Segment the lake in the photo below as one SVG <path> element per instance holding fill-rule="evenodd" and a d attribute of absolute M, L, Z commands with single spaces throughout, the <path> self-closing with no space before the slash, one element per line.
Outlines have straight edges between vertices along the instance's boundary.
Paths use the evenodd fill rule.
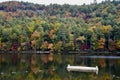
<path fill-rule="evenodd" d="M 120 60 L 119 56 L 85 56 L 78 54 L 74 55 L 72 54 L 68 55 L 54 54 L 0 54 L 0 80 L 87 80 L 120 80 Z M 98 74 L 97 74 L 93 72 L 82 72 L 70 71 L 72 72 L 67 71 L 67 68 L 68 64 L 75 66 L 81 66 L 94 67 L 98 66 L 99 70 Z"/>

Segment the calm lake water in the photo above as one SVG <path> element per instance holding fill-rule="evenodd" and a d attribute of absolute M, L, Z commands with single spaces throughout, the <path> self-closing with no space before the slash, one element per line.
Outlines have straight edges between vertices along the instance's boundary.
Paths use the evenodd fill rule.
<path fill-rule="evenodd" d="M 102 56 L 80 56 L 80 54 L 72 55 L 51 54 L 51 55 L 44 54 L 40 55 L 36 54 L 0 54 L 0 80 L 120 80 L 120 59 L 118 56 L 114 57 L 106 56 L 108 57 Z M 98 66 L 99 68 L 98 76 L 96 73 L 88 72 L 90 73 L 80 72 L 68 72 L 67 69 L 68 64 L 72 65 L 81 66 L 95 67 Z"/>

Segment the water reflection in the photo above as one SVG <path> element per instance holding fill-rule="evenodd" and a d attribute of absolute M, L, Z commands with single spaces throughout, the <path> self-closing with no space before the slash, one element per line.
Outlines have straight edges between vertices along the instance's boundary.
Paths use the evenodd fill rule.
<path fill-rule="evenodd" d="M 113 80 L 120 79 L 120 58 L 116 57 L 106 58 L 108 57 L 100 57 L 100 56 L 95 58 L 95 56 L 80 56 L 79 54 L 77 55 L 71 55 L 51 54 L 44 54 L 40 55 L 36 54 L 0 54 L 0 73 L 1 71 L 0 78 L 3 80 L 87 80 L 85 79 L 94 80 Z M 88 66 L 92 67 L 99 66 L 99 72 L 97 76 L 95 73 L 91 73 L 75 72 L 68 72 L 67 69 L 66 70 L 68 64 L 72 65 L 83 66 Z"/>

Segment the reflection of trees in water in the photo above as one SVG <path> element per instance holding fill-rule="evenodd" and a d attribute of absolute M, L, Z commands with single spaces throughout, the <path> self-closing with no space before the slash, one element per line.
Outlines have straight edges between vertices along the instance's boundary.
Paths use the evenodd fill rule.
<path fill-rule="evenodd" d="M 120 71 L 118 62 L 120 61 L 116 59 L 98 59 L 86 58 L 82 57 L 82 58 L 77 55 L 76 56 L 76 57 L 73 56 L 75 55 L 59 55 L 61 54 L 53 55 L 52 53 L 52 57 L 53 59 L 48 58 L 51 57 L 51 54 L 46 54 L 40 55 L 34 54 L 30 54 L 29 53 L 29 58 L 27 58 L 28 55 L 22 54 L 17 55 L 16 53 L 17 59 L 16 59 L 17 64 L 16 65 L 14 64 L 13 66 L 14 61 L 12 60 L 12 56 L 14 55 L 6 55 L 0 54 L 0 71 L 3 72 L 8 72 L 7 75 L 11 73 L 12 71 L 16 71 L 16 75 L 17 73 L 20 77 L 22 75 L 20 74 L 26 73 L 26 77 L 25 75 L 24 78 L 36 75 L 38 78 L 41 77 L 42 77 L 43 80 L 45 76 L 51 77 L 56 76 L 58 78 L 62 78 L 62 79 L 66 78 L 69 79 L 71 75 L 71 78 L 72 80 L 75 74 L 76 78 L 81 75 L 82 75 L 81 77 L 82 79 L 82 76 L 88 75 L 90 77 L 89 75 L 92 75 L 92 73 L 90 74 L 84 73 L 80 74 L 75 72 L 70 72 L 69 74 L 66 70 L 66 66 L 69 64 L 73 65 L 90 66 L 99 66 L 99 70 L 100 74 L 97 74 L 99 75 L 95 77 L 101 77 L 106 75 L 103 74 L 109 74 L 106 76 L 110 75 L 118 75 Z M 77 59 L 75 61 L 74 57 L 75 58 Z M 11 77 L 13 77 L 12 74 Z M 27 71 L 29 72 L 24 72 Z M 8 60 L 10 61 L 7 61 Z"/>

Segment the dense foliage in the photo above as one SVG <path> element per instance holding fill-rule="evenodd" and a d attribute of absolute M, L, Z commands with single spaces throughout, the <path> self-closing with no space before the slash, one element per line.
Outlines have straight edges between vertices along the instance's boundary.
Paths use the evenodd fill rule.
<path fill-rule="evenodd" d="M 65 49 L 71 50 L 78 49 L 76 50 L 82 49 L 80 50 L 93 49 L 93 50 L 100 49 L 108 49 L 111 51 L 113 51 L 117 49 L 120 49 L 120 31 L 120 1 L 118 0 L 115 0 L 111 1 L 107 1 L 100 3 L 99 4 L 95 3 L 88 5 L 84 4 L 80 6 L 76 5 L 70 5 L 66 4 L 62 5 L 54 4 L 46 5 L 48 6 L 36 4 L 23 2 L 19 2 L 13 1 L 0 3 L 0 49 L 3 50 L 17 50 L 36 49 L 40 49 L 45 50 L 50 48 L 51 49 L 57 50 L 57 51 Z"/>

